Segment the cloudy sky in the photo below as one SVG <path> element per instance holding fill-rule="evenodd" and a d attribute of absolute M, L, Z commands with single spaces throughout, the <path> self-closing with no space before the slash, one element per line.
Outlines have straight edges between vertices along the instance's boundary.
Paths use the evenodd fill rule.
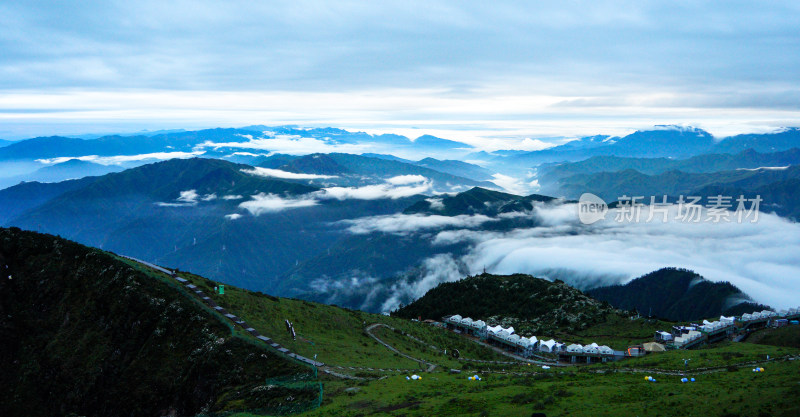
<path fill-rule="evenodd" d="M 603 133 L 616 134 L 665 122 L 705 127 L 717 136 L 800 124 L 800 3 L 793 1 L 746 2 L 678 1 L 505 2 L 367 1 L 210 2 L 194 1 L 78 2 L 48 1 L 2 2 L 0 9 L 0 138 L 20 138 L 43 134 L 271 124 L 331 125 L 375 132 L 396 132 L 415 137 L 427 132 L 469 142 Z"/>

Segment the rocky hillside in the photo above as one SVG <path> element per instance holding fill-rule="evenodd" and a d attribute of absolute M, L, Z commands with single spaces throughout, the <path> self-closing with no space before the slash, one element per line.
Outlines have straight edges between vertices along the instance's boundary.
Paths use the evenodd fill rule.
<path fill-rule="evenodd" d="M 317 392 L 264 385 L 267 378 L 304 376 L 309 370 L 237 337 L 217 318 L 163 281 L 102 251 L 85 247 L 64 239 L 12 229 L 0 229 L 0 379 L 0 416 L 158 416 L 165 415 L 190 416 L 198 413 L 245 409 L 267 409 L 315 399 Z"/>
<path fill-rule="evenodd" d="M 491 325 L 499 324 L 514 326 L 518 333 L 554 333 L 558 331 L 573 331 L 583 329 L 606 320 L 608 315 L 620 313 L 607 303 L 598 301 L 560 281 L 553 282 L 528 275 L 520 274 L 504 276 L 484 273 L 455 282 L 443 283 L 427 292 L 424 296 L 410 304 L 401 308 L 392 314 L 406 318 L 439 319 L 446 315 L 456 314 L 486 321 Z"/>

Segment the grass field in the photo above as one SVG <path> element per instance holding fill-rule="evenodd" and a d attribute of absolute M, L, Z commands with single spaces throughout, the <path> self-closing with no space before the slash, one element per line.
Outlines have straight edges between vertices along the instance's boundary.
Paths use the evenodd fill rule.
<path fill-rule="evenodd" d="M 800 394 L 800 360 L 766 364 L 764 373 L 752 373 L 749 368 L 696 375 L 696 383 L 681 383 L 679 376 L 652 375 L 659 381 L 654 384 L 643 379 L 648 374 L 616 372 L 607 368 L 594 366 L 543 371 L 527 376 L 484 374 L 481 381 L 469 381 L 466 375 L 452 375 L 445 373 L 424 374 L 422 380 L 410 381 L 401 376 L 358 384 L 335 381 L 326 383 L 326 398 L 322 408 L 303 414 L 310 416 L 364 416 L 368 415 L 445 416 L 527 416 L 541 411 L 548 416 L 799 416 L 800 406 L 796 400 Z M 658 367 L 669 367 L 672 359 L 665 355 L 665 362 Z M 590 372 L 605 369 L 605 374 Z M 358 392 L 344 391 L 356 387 Z"/>
<path fill-rule="evenodd" d="M 505 361 L 509 359 L 450 332 L 421 323 L 297 300 L 272 297 L 227 286 L 224 296 L 212 293 L 215 283 L 194 275 L 181 273 L 228 310 L 244 319 L 262 333 L 300 354 L 343 367 L 398 368 L 407 371 L 386 373 L 355 370 L 342 372 L 367 379 L 359 381 L 345 380 L 323 375 L 324 399 L 322 407 L 302 414 L 309 416 L 528 416 L 534 413 L 556 416 L 800 416 L 800 360 L 782 360 L 788 356 L 799 356 L 797 329 L 769 329 L 751 336 L 756 343 L 725 342 L 688 351 L 671 351 L 613 363 L 544 369 L 538 366 L 466 363 L 442 354 L 441 349 L 459 349 L 463 358 Z M 654 331 L 672 324 L 619 318 L 573 334 L 553 336 L 580 343 L 598 342 L 619 349 L 651 339 Z M 365 325 L 382 323 L 395 328 L 377 327 L 371 333 L 407 355 L 440 365 L 432 372 L 423 372 L 419 363 L 392 352 L 364 333 Z M 694 383 L 680 383 L 685 359 L 689 359 L 688 374 L 698 380 Z M 292 340 L 285 328 L 284 319 L 294 322 L 298 339 Z M 749 362 L 759 361 L 767 372 L 753 374 Z M 468 381 L 468 375 L 481 374 L 482 381 Z M 413 373 L 423 376 L 420 380 L 406 380 Z M 648 374 L 659 381 L 654 383 L 643 380 Z M 450 368 L 464 370 L 459 374 L 449 373 Z M 240 413 L 233 416 L 245 417 L 251 414 Z"/>
<path fill-rule="evenodd" d="M 198 276 L 186 273 L 179 274 L 202 289 L 217 302 L 231 312 L 242 318 L 261 333 L 293 351 L 310 358 L 316 355 L 318 360 L 330 365 L 392 369 L 419 369 L 420 364 L 390 351 L 367 335 L 364 329 L 368 324 L 381 323 L 411 334 L 427 343 L 442 348 L 459 349 L 464 357 L 492 360 L 503 360 L 503 356 L 466 340 L 450 332 L 427 324 L 299 300 L 273 297 L 229 286 L 225 287 L 225 295 L 214 294 L 213 287 L 215 283 Z M 412 348 L 411 352 L 403 352 L 422 359 L 432 354 L 444 362 L 450 359 L 402 336 L 402 341 Z M 298 338 L 294 341 L 284 326 L 287 319 L 292 322 Z"/>
<path fill-rule="evenodd" d="M 754 333 L 749 336 L 747 341 L 751 343 L 800 348 L 800 326 L 794 325 L 772 329 L 765 329 Z"/>

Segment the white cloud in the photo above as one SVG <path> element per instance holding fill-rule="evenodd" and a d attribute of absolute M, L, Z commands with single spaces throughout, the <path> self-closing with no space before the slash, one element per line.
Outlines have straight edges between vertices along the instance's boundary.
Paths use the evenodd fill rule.
<path fill-rule="evenodd" d="M 189 204 L 196 204 L 199 196 L 195 189 L 190 190 L 181 191 L 179 196 L 176 201 Z"/>
<path fill-rule="evenodd" d="M 314 206 L 323 200 L 341 200 L 354 199 L 359 200 L 396 199 L 409 197 L 432 191 L 432 183 L 422 177 L 422 181 L 411 185 L 403 185 L 397 186 L 388 182 L 383 184 L 370 185 L 361 187 L 331 187 L 303 195 L 298 198 L 285 198 L 272 194 L 260 194 L 252 196 L 252 200 L 241 203 L 239 207 L 246 209 L 254 215 L 294 208 Z M 400 183 L 411 182 L 408 178 L 395 177 L 389 180 L 398 179 Z"/>
<path fill-rule="evenodd" d="M 201 197 L 196 191 L 195 189 L 189 190 L 181 191 L 178 198 L 176 198 L 174 202 L 157 202 L 156 205 L 164 207 L 188 207 L 197 205 L 198 201 Z M 202 197 L 203 201 L 209 201 L 217 197 L 213 193 L 204 197 Z M 206 199 L 206 197 L 211 197 L 213 198 Z"/>
<path fill-rule="evenodd" d="M 274 194 L 268 194 L 260 193 L 251 197 L 253 199 L 242 203 L 238 206 L 248 211 L 253 215 L 257 216 L 266 213 L 271 213 L 289 209 L 313 206 L 319 204 L 316 200 L 309 198 L 284 198 Z"/>
<path fill-rule="evenodd" d="M 224 197 L 223 195 L 223 200 L 235 200 L 245 198 L 241 195 L 225 195 Z"/>
<path fill-rule="evenodd" d="M 441 198 L 430 198 L 425 200 L 430 203 L 430 209 L 433 210 L 443 210 L 445 207 L 443 203 L 443 199 Z"/>
<path fill-rule="evenodd" d="M 395 186 L 391 183 L 371 185 L 360 187 L 330 187 L 314 193 L 319 199 L 336 199 L 341 200 L 350 199 L 369 200 L 390 198 L 395 199 L 410 197 L 416 195 L 428 193 L 432 190 L 432 182 L 426 182 L 413 185 L 399 186 Z"/>
<path fill-rule="evenodd" d="M 260 167 L 255 167 L 252 169 L 241 169 L 242 172 L 252 175 L 285 179 L 325 179 L 336 178 L 339 176 L 331 175 L 321 175 L 289 172 L 276 169 L 272 169 Z"/>
<path fill-rule="evenodd" d="M 679 222 L 623 223 L 606 220 L 588 226 L 578 222 L 575 205 L 536 207 L 535 212 L 545 225 L 541 227 L 515 230 L 505 233 L 488 233 L 459 230 L 440 232 L 434 239 L 434 243 L 472 242 L 474 246 L 462 260 L 474 274 L 486 266 L 490 272 L 502 274 L 523 273 L 562 279 L 579 286 L 590 286 L 627 280 L 667 266 L 688 268 L 713 281 L 729 281 L 760 302 L 780 308 L 798 305 L 800 293 L 795 281 L 800 272 L 800 225 L 773 215 L 761 213 L 758 223 L 683 223 Z M 608 218 L 614 219 L 613 209 Z"/>
<path fill-rule="evenodd" d="M 225 215 L 224 217 L 229 220 L 234 220 L 238 219 L 242 217 L 242 215 L 238 213 L 233 213 L 231 214 Z"/>
<path fill-rule="evenodd" d="M 421 183 L 427 181 L 427 178 L 421 175 L 403 175 L 392 177 L 386 180 L 387 183 L 394 185 L 405 185 Z"/>
<path fill-rule="evenodd" d="M 74 157 L 62 157 L 39 159 L 35 161 L 45 164 L 56 164 L 65 162 L 74 159 L 91 162 L 103 165 L 118 165 L 127 162 L 134 162 L 152 160 L 185 159 L 195 157 L 204 154 L 204 151 L 196 151 L 192 152 L 161 152 L 144 154 L 130 155 L 104 156 L 93 155 Z"/>
<path fill-rule="evenodd" d="M 267 150 L 272 152 L 299 155 L 318 153 L 332 153 L 337 152 L 358 154 L 374 150 L 372 146 L 365 144 L 331 143 L 317 138 L 292 135 L 273 135 L 272 132 L 263 132 L 264 137 L 254 138 L 250 137 L 250 140 L 243 142 L 220 142 L 220 143 L 208 141 L 195 147 L 198 151 L 207 148 L 219 149 L 220 148 L 228 148 L 252 150 Z"/>
<path fill-rule="evenodd" d="M 414 300 L 421 297 L 429 290 L 444 282 L 452 282 L 462 279 L 464 275 L 463 267 L 449 254 L 439 254 L 424 261 L 422 266 L 423 270 L 422 278 L 412 282 L 404 281 L 399 281 L 391 286 L 389 292 L 391 295 L 382 305 L 380 309 L 385 312 L 392 311 L 398 308 L 400 304 L 403 300 Z"/>
<path fill-rule="evenodd" d="M 485 215 L 469 215 L 449 216 L 414 214 L 409 215 L 403 214 L 365 217 L 349 220 L 338 222 L 348 226 L 348 231 L 355 234 L 365 234 L 376 232 L 403 234 L 424 230 L 452 227 L 463 228 L 474 228 L 488 222 L 498 221 Z"/>
<path fill-rule="evenodd" d="M 525 195 L 529 189 L 524 182 L 517 178 L 516 178 L 498 173 L 494 173 L 492 182 L 502 188 L 508 192 L 514 194 L 521 195 Z"/>

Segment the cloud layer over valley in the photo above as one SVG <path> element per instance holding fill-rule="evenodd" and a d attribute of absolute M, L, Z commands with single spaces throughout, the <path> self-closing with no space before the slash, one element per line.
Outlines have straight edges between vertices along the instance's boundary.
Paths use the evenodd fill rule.
<path fill-rule="evenodd" d="M 676 221 L 662 222 L 619 223 L 614 220 L 615 210 L 610 212 L 607 220 L 587 226 L 579 222 L 575 204 L 555 205 L 538 205 L 531 214 L 542 226 L 504 231 L 488 231 L 470 229 L 492 219 L 475 216 L 457 216 L 448 221 L 440 221 L 440 216 L 386 216 L 348 221 L 350 233 L 384 232 L 409 234 L 418 231 L 418 239 L 429 239 L 432 247 L 460 243 L 468 245 L 467 252 L 433 256 L 422 263 L 420 273 L 406 277 L 375 291 L 385 290 L 389 296 L 382 309 L 391 311 L 401 303 L 413 300 L 440 283 L 463 278 L 465 273 L 478 274 L 485 268 L 488 272 L 500 274 L 524 273 L 551 279 L 560 279 L 583 289 L 623 282 L 664 267 L 690 268 L 712 281 L 729 281 L 759 302 L 778 308 L 796 306 L 800 296 L 796 281 L 800 273 L 800 225 L 771 214 L 761 213 L 757 223 L 744 222 L 714 223 L 710 222 L 686 223 Z M 433 228 L 447 228 L 431 235 Z"/>

